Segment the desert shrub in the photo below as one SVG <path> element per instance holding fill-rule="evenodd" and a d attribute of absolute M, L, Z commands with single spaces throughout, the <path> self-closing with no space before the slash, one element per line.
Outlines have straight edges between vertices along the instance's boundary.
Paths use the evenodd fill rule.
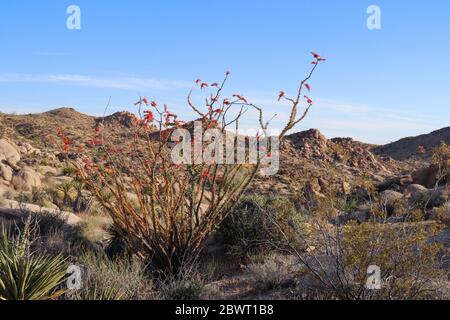
<path fill-rule="evenodd" d="M 233 256 L 225 255 L 220 252 L 218 256 L 212 256 L 207 253 L 200 259 L 198 266 L 198 271 L 202 276 L 205 281 L 212 282 L 222 279 L 228 275 L 233 274 L 240 266 L 237 265 Z"/>
<path fill-rule="evenodd" d="M 26 226 L 26 222 L 28 219 L 32 219 L 38 237 L 44 237 L 56 231 L 62 231 L 69 228 L 67 224 L 67 218 L 61 213 L 56 211 L 52 212 L 44 211 L 38 214 L 30 213 L 26 214 L 24 218 L 19 223 L 18 228 L 22 229 Z"/>
<path fill-rule="evenodd" d="M 15 195 L 13 191 L 7 190 L 9 191 L 6 191 L 3 195 L 3 196 L 5 199 L 9 199 L 11 200 L 15 198 Z"/>
<path fill-rule="evenodd" d="M 30 223 L 33 227 L 33 241 L 31 245 L 31 249 L 36 252 L 49 255 L 56 255 L 61 253 L 67 256 L 76 254 L 82 250 L 87 249 L 94 249 L 95 246 L 85 237 L 81 226 L 74 226 L 68 225 L 66 216 L 60 212 L 53 212 L 43 211 L 38 214 L 30 213 L 24 213 L 23 217 L 15 223 L 15 227 L 20 233 L 27 229 L 27 224 Z"/>
<path fill-rule="evenodd" d="M 370 263 L 379 266 L 382 272 L 382 289 L 378 292 L 371 292 L 368 297 L 388 299 L 432 299 L 438 288 L 433 288 L 433 281 L 443 277 L 440 261 L 438 259 L 438 254 L 442 250 L 442 246 L 429 240 L 441 230 L 440 226 L 432 224 L 423 224 L 418 221 L 404 224 L 378 224 L 368 223 L 360 225 L 352 223 L 344 228 L 342 238 L 342 247 L 346 250 L 342 252 L 343 263 L 347 273 L 351 274 L 352 282 L 348 284 L 350 292 L 357 293 L 360 289 L 359 284 L 364 282 L 367 277 L 367 268 Z"/>
<path fill-rule="evenodd" d="M 277 248 L 283 249 L 286 236 L 293 245 L 301 245 L 301 241 L 297 238 L 307 236 L 307 229 L 302 214 L 298 213 L 294 205 L 289 199 L 281 197 L 267 197 L 254 195 L 252 196 L 244 197 L 234 208 L 222 223 L 218 231 L 220 235 L 223 239 L 223 243 L 228 247 L 229 253 L 236 257 L 245 258 L 252 254 L 269 251 Z M 277 221 L 278 228 L 272 221 Z"/>
<path fill-rule="evenodd" d="M 342 198 L 341 202 L 338 206 L 339 210 L 343 212 L 347 212 L 349 213 L 353 212 L 357 209 L 358 205 L 358 199 L 355 197 L 349 197 L 347 196 Z"/>
<path fill-rule="evenodd" d="M 52 203 L 53 199 L 51 193 L 50 193 L 46 190 L 41 188 L 33 187 L 31 192 L 22 192 L 15 196 L 14 199 L 15 200 L 20 203 L 34 204 L 43 207 L 47 207 Z"/>
<path fill-rule="evenodd" d="M 52 201 L 51 196 L 47 193 L 45 189 L 33 187 L 31 195 L 31 203 L 44 207 L 48 206 Z"/>
<path fill-rule="evenodd" d="M 58 134 L 62 142 L 62 150 L 69 164 L 75 167 L 77 176 L 110 216 L 123 235 L 129 247 L 134 249 L 139 256 L 148 257 L 154 269 L 166 275 L 178 275 L 180 270 L 194 263 L 202 251 L 205 243 L 241 197 L 260 170 L 267 169 L 267 160 L 278 155 L 277 141 L 268 135 L 269 122 L 264 119 L 263 109 L 251 103 L 242 95 L 235 94 L 227 98 L 222 94 L 229 75 L 228 71 L 222 82 L 209 85 L 198 79 L 199 91 L 209 88 L 205 98 L 199 100 L 190 93 L 187 100 L 188 105 L 200 120 L 195 123 L 182 121 L 164 105 L 142 98 L 137 103 L 140 116 L 130 122 L 130 131 L 115 139 L 108 132 L 108 128 L 97 126 L 87 146 L 75 143 L 60 130 Z M 220 136 L 231 135 L 229 128 L 237 129 L 247 107 L 257 113 L 256 124 L 261 131 L 255 139 L 260 148 L 256 161 L 252 161 L 247 153 L 240 163 L 225 165 L 223 155 L 216 151 L 212 161 L 197 158 L 200 151 L 214 147 L 223 149 L 223 142 L 218 138 L 206 136 L 206 129 L 215 129 Z M 278 137 L 282 139 L 289 131 L 306 117 L 313 104 L 311 99 L 303 95 L 304 90 L 310 89 L 308 82 L 317 67 L 324 59 L 313 52 L 314 60 L 309 74 L 301 83 L 292 97 L 280 91 L 279 98 L 291 104 L 289 119 Z M 182 141 L 194 146 L 194 157 L 179 151 L 178 156 L 185 158 L 178 163 L 172 159 L 175 140 L 178 147 Z M 178 136 L 177 129 L 186 129 L 182 134 L 196 131 L 196 126 L 201 127 L 201 137 Z M 129 190 L 138 197 L 137 202 L 128 196 Z M 261 151 L 263 142 L 266 146 L 266 152 Z M 209 140 L 213 140 L 209 146 L 205 143 Z M 205 104 L 200 106 L 197 101 Z"/>
<path fill-rule="evenodd" d="M 371 211 L 367 222 L 332 223 L 334 216 L 339 213 L 338 207 L 340 199 L 330 193 L 321 199 L 308 221 L 312 235 L 307 240 L 308 249 L 301 252 L 291 245 L 290 252 L 296 255 L 302 268 L 302 279 L 299 286 L 304 290 L 319 290 L 336 299 L 356 300 L 363 299 L 432 299 L 438 297 L 445 276 L 440 259 L 443 247 L 434 240 L 443 228 L 437 222 L 423 222 L 423 213 L 419 210 L 408 211 L 410 207 L 401 208 L 403 218 L 401 223 L 390 223 L 386 212 L 375 193 L 370 195 L 372 199 L 369 207 Z M 381 290 L 372 290 L 367 287 L 368 271 L 369 266 L 378 266 L 381 271 Z"/>
<path fill-rule="evenodd" d="M 77 170 L 76 167 L 69 164 L 68 164 L 66 165 L 65 165 L 62 171 L 64 176 L 69 176 L 69 177 L 74 175 L 75 174 Z"/>
<path fill-rule="evenodd" d="M 81 267 L 82 271 L 82 286 L 80 290 L 72 290 L 67 293 L 66 298 L 72 300 L 141 300 L 151 298 L 152 292 L 152 282 L 147 276 L 145 272 L 145 266 L 138 260 L 120 258 L 111 260 L 101 253 L 86 252 L 78 258 L 75 263 Z"/>
<path fill-rule="evenodd" d="M 19 235 L 15 235 L 4 226 L 1 231 L 0 240 L 0 298 L 8 300 L 40 300 L 55 299 L 64 292 L 56 290 L 64 280 L 66 276 L 66 262 L 61 255 L 49 256 L 31 251 L 32 240 L 31 233 L 31 224 L 29 223 Z"/>
<path fill-rule="evenodd" d="M 446 202 L 444 205 L 438 208 L 435 208 L 435 217 L 437 221 L 441 221 L 440 222 L 448 227 L 450 227 L 450 202 Z"/>
<path fill-rule="evenodd" d="M 249 278 L 249 281 L 255 288 L 263 291 L 276 289 L 281 287 L 295 284 L 295 277 L 298 270 L 298 265 L 296 259 L 291 256 L 285 256 L 273 253 L 268 255 L 252 257 L 251 259 L 251 263 L 244 268 L 245 272 Z"/>
<path fill-rule="evenodd" d="M 32 195 L 31 193 L 21 192 L 13 199 L 16 201 L 20 203 L 31 203 L 32 201 Z"/>
<path fill-rule="evenodd" d="M 205 291 L 205 285 L 203 281 L 200 276 L 196 275 L 190 275 L 188 276 L 184 275 L 181 277 L 169 277 L 160 282 L 158 288 L 158 298 L 162 300 L 200 300 L 202 295 Z"/>

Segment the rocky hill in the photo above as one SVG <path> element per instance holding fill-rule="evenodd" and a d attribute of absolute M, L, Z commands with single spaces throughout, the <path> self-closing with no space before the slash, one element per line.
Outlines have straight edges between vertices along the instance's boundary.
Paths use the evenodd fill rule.
<path fill-rule="evenodd" d="M 269 178 L 260 177 L 254 186 L 259 192 L 267 191 L 289 195 L 302 191 L 300 189 L 306 184 L 313 193 L 318 193 L 332 182 L 340 183 L 344 192 L 348 189 L 349 183 L 358 176 L 367 175 L 377 184 L 391 177 L 397 176 L 408 170 L 407 164 L 388 157 L 375 155 L 370 151 L 374 146 L 346 138 L 327 139 L 319 130 L 313 129 L 293 134 L 288 136 L 281 149 L 281 157 L 279 174 Z"/>
<path fill-rule="evenodd" d="M 318 193 L 334 180 L 338 179 L 344 191 L 348 188 L 348 184 L 358 176 L 365 175 L 377 183 L 401 176 L 411 175 L 416 171 L 430 166 L 425 155 L 418 155 L 416 150 L 421 144 L 429 150 L 443 141 L 450 143 L 450 127 L 425 135 L 413 138 L 407 138 L 385 146 L 375 146 L 356 141 L 350 138 L 341 138 L 329 139 L 317 130 L 313 129 L 288 136 L 281 149 L 281 160 L 279 173 L 271 177 L 259 177 L 253 186 L 253 190 L 293 195 L 306 185 L 314 192 Z M 94 117 L 80 113 L 71 108 L 62 108 L 38 114 L 20 115 L 0 114 L 0 155 L 1 159 L 0 189 L 15 192 L 21 192 L 23 188 L 30 190 L 32 186 L 39 186 L 63 169 L 57 158 L 58 150 L 56 146 L 58 129 L 62 129 L 72 141 L 88 141 L 97 126 L 103 126 L 117 137 L 126 138 L 126 133 L 137 118 L 129 112 L 120 112 L 104 117 Z"/>
<path fill-rule="evenodd" d="M 86 141 L 91 137 L 96 127 L 101 125 L 109 128 L 109 131 L 118 135 L 128 130 L 136 119 L 134 114 L 127 112 L 119 112 L 103 117 L 95 117 L 81 113 L 72 108 L 61 108 L 42 113 L 25 115 L 15 115 L 0 113 L 0 137 L 8 138 L 17 143 L 29 143 L 35 147 L 47 149 L 52 147 L 55 143 L 59 129 L 63 130 L 72 141 Z"/>
<path fill-rule="evenodd" d="M 425 152 L 425 156 L 430 156 L 430 150 L 438 146 L 442 141 L 450 145 L 450 127 L 447 127 L 428 134 L 421 135 L 416 137 L 408 137 L 392 143 L 381 146 L 377 146 L 372 149 L 373 152 L 378 155 L 387 156 L 391 157 L 397 160 L 407 160 L 416 157 L 424 156 L 418 151 L 419 147 L 423 147 Z"/>

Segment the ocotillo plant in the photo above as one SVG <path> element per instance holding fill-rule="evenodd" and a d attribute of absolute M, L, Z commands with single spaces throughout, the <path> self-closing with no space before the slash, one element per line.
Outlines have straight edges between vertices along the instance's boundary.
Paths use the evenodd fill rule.
<path fill-rule="evenodd" d="M 201 92 L 211 90 L 205 100 L 205 107 L 200 107 L 193 101 L 192 92 L 188 95 L 187 104 L 200 119 L 195 123 L 182 121 L 165 106 L 161 107 L 158 102 L 143 97 L 135 104 L 139 109 L 129 140 L 114 141 L 101 124 L 95 128 L 94 136 L 87 145 L 74 144 L 61 130 L 59 134 L 63 142 L 63 151 L 67 153 L 74 150 L 79 155 L 66 158 L 78 169 L 78 177 L 109 214 L 128 245 L 137 254 L 150 259 L 155 268 L 163 273 L 173 275 L 192 263 L 201 251 L 206 240 L 223 220 L 258 173 L 278 152 L 276 143 L 267 143 L 271 138 L 268 131 L 270 123 L 263 120 L 263 109 L 249 101 L 242 94 L 234 94 L 229 97 L 222 97 L 230 72 L 226 72 L 223 82 L 208 84 L 199 79 L 196 82 Z M 249 109 L 256 111 L 259 119 L 254 122 L 262 134 L 252 138 L 260 146 L 256 157 L 244 152 L 243 161 L 236 161 L 235 155 L 228 156 L 228 150 L 237 150 L 237 142 L 233 139 L 231 144 L 227 146 L 227 157 L 219 149 L 234 135 L 229 133 L 229 128 L 239 130 L 240 120 Z M 288 131 L 305 118 L 313 104 L 312 100 L 304 94 L 304 90 L 310 91 L 311 87 L 308 82 L 319 64 L 326 60 L 313 52 L 314 59 L 310 73 L 300 84 L 294 96 L 290 97 L 283 91 L 279 92 L 278 101 L 283 100 L 291 104 L 289 119 L 278 138 L 282 139 Z M 210 160 L 205 160 L 204 153 L 213 155 Z M 209 135 L 207 129 L 212 129 L 214 138 Z M 250 137 L 243 141 L 250 146 Z M 183 144 L 186 148 L 178 150 L 179 144 Z M 198 128 L 203 133 L 196 135 Z M 182 134 L 179 129 L 185 129 Z"/>

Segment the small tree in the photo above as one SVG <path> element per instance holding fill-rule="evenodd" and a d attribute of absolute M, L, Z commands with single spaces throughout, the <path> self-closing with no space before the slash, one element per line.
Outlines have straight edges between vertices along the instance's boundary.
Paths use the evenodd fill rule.
<path fill-rule="evenodd" d="M 268 129 L 270 122 L 264 122 L 262 108 L 250 102 L 239 93 L 227 98 L 222 97 L 229 75 L 228 71 L 221 84 L 216 83 L 208 84 L 199 80 L 195 81 L 202 91 L 211 88 L 211 93 L 205 98 L 205 108 L 201 108 L 193 101 L 192 90 L 187 99 L 188 105 L 200 119 L 202 129 L 215 129 L 225 137 L 230 137 L 229 128 L 234 127 L 238 131 L 240 118 L 250 109 L 255 110 L 258 116 L 257 124 L 262 134 L 255 138 L 260 147 L 264 142 L 265 154 L 251 161 L 251 155 L 246 154 L 244 163 L 222 164 L 222 155 L 218 155 L 219 161 L 203 161 L 194 155 L 189 163 L 174 163 L 172 157 L 174 145 L 177 141 L 186 143 L 185 137 L 173 142 L 173 134 L 180 128 L 196 131 L 194 125 L 182 121 L 165 106 L 161 108 L 156 101 L 151 102 L 144 98 L 135 104 L 139 107 L 139 116 L 135 120 L 132 134 L 116 142 L 101 126 L 97 127 L 95 134 L 87 146 L 75 145 L 60 131 L 64 150 L 67 154 L 73 146 L 78 149 L 79 157 L 67 157 L 68 161 L 77 168 L 79 178 L 112 218 L 117 228 L 131 249 L 143 257 L 149 258 L 156 270 L 173 275 L 192 264 L 202 249 L 205 241 L 227 215 L 236 202 L 240 199 L 251 182 L 268 159 L 277 156 L 276 146 L 270 143 Z M 289 119 L 278 138 L 282 139 L 288 131 L 305 118 L 314 102 L 302 94 L 304 90 L 310 90 L 309 80 L 320 63 L 325 60 L 313 52 L 314 59 L 310 73 L 301 83 L 294 97 L 289 97 L 281 90 L 278 99 L 291 103 Z M 206 133 L 199 138 L 188 142 L 194 150 L 211 150 L 204 143 L 209 139 Z M 214 140 L 214 155 L 225 142 L 225 140 Z M 233 141 L 232 148 L 237 149 L 237 144 Z M 304 102 L 304 110 L 299 110 Z"/>

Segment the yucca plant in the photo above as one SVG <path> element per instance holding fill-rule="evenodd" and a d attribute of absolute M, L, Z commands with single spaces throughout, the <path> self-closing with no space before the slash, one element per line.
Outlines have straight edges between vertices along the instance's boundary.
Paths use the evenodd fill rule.
<path fill-rule="evenodd" d="M 72 197 L 72 193 L 74 189 L 74 183 L 71 181 L 67 181 L 57 186 L 57 190 L 62 194 L 63 198 L 62 202 L 64 206 L 72 206 L 72 201 L 73 201 Z"/>
<path fill-rule="evenodd" d="M 66 263 L 62 256 L 48 257 L 42 254 L 33 253 L 30 248 L 31 243 L 30 240 L 30 222 L 28 221 L 20 235 L 16 236 L 3 225 L 0 236 L 0 300 L 46 300 L 55 299 L 65 292 L 57 289 L 64 280 L 66 276 Z"/>
<path fill-rule="evenodd" d="M 88 196 L 87 197 L 84 193 L 86 186 L 83 182 L 79 181 L 74 181 L 73 184 L 73 189 L 75 190 L 76 194 L 75 199 L 72 206 L 74 211 L 77 212 L 89 211 L 92 207 L 92 198 Z"/>

